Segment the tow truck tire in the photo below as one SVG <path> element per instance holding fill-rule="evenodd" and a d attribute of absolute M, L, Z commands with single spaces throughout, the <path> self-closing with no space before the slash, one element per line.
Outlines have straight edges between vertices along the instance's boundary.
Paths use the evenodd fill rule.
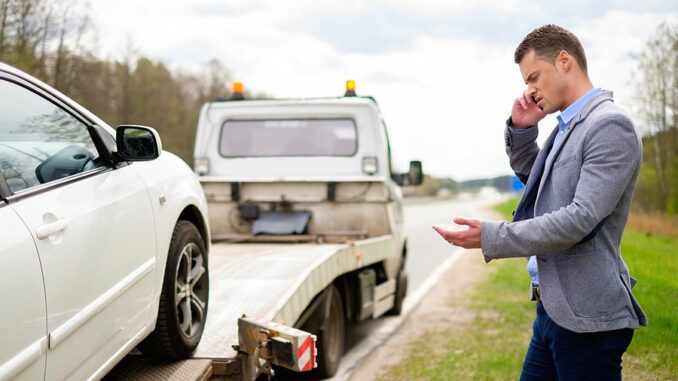
<path fill-rule="evenodd" d="M 191 222 L 180 220 L 175 227 L 169 249 L 160 299 L 158 316 L 155 330 L 138 346 L 142 353 L 147 356 L 157 360 L 177 360 L 189 357 L 199 344 L 204 329 L 208 303 L 209 287 L 207 257 L 204 242 L 197 228 Z"/>
<path fill-rule="evenodd" d="M 393 308 L 386 313 L 389 315 L 401 315 L 402 311 L 404 300 L 407 293 L 408 282 L 408 278 L 407 274 L 404 269 L 399 271 L 397 280 L 396 281 L 396 287 L 394 303 Z"/>
<path fill-rule="evenodd" d="M 334 376 L 337 371 L 343 356 L 345 339 L 345 319 L 344 308 L 341 295 L 337 287 L 333 285 L 329 299 L 329 307 L 326 311 L 325 320 L 318 333 L 318 355 L 317 359 L 318 367 L 313 371 L 313 375 L 318 378 L 328 378 Z"/>

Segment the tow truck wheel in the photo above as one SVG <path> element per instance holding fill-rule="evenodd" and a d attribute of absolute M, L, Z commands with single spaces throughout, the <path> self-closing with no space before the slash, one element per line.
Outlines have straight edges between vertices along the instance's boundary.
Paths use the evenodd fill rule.
<path fill-rule="evenodd" d="M 318 332 L 318 355 L 317 359 L 318 365 L 313 374 L 319 378 L 328 378 L 334 376 L 338 369 L 344 351 L 345 331 L 345 319 L 343 303 L 339 291 L 335 286 L 331 286 L 331 290 L 325 310 L 325 318 L 323 323 Z"/>
<path fill-rule="evenodd" d="M 175 227 L 169 249 L 160 299 L 158 316 L 155 330 L 140 344 L 139 348 L 143 354 L 156 359 L 167 360 L 175 360 L 186 358 L 192 354 L 200 341 L 203 331 L 207 312 L 209 288 L 207 259 L 205 245 L 197 228 L 191 223 L 187 221 L 179 221 Z"/>
<path fill-rule="evenodd" d="M 407 274 L 404 269 L 401 269 L 398 274 L 398 277 L 396 281 L 396 287 L 394 304 L 391 310 L 386 313 L 389 315 L 401 315 L 402 311 L 404 300 L 407 293 L 408 279 Z"/>

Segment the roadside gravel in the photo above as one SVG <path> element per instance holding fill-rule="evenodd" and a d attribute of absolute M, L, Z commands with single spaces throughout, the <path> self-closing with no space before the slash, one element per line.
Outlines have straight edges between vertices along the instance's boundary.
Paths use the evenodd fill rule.
<path fill-rule="evenodd" d="M 439 281 L 422 300 L 417 308 L 412 311 L 398 331 L 366 359 L 361 367 L 353 372 L 349 380 L 354 381 L 377 380 L 391 368 L 398 364 L 412 352 L 418 349 L 413 347 L 416 340 L 425 334 L 429 334 L 431 340 L 441 339 L 441 344 L 446 341 L 444 337 L 437 338 L 429 333 L 443 330 L 462 333 L 475 320 L 475 312 L 470 308 L 464 308 L 468 303 L 473 286 L 488 277 L 489 271 L 482 258 L 480 250 L 465 250 L 457 262 L 441 276 Z"/>

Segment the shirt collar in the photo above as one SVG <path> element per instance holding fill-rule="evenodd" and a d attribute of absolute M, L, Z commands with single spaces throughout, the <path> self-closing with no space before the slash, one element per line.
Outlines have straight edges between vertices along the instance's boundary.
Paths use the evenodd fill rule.
<path fill-rule="evenodd" d="M 571 121 L 581 110 L 581 109 L 595 97 L 601 93 L 601 88 L 594 88 L 569 106 L 558 115 L 557 117 L 559 124 L 559 128 L 561 132 L 567 129 L 568 126 Z"/>

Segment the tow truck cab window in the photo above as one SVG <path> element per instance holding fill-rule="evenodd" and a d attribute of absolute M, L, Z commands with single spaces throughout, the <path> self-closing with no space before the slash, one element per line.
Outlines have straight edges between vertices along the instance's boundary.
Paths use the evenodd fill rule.
<path fill-rule="evenodd" d="M 51 102 L 21 86 L 5 80 L 0 80 L 0 169 L 10 189 L 14 193 L 42 184 L 99 167 L 97 152 L 85 125 Z"/>
<path fill-rule="evenodd" d="M 225 157 L 280 157 L 303 156 L 353 156 L 357 151 L 357 131 L 355 123 L 352 119 L 279 119 L 277 120 L 228 120 L 222 125 L 219 143 L 219 153 Z"/>

